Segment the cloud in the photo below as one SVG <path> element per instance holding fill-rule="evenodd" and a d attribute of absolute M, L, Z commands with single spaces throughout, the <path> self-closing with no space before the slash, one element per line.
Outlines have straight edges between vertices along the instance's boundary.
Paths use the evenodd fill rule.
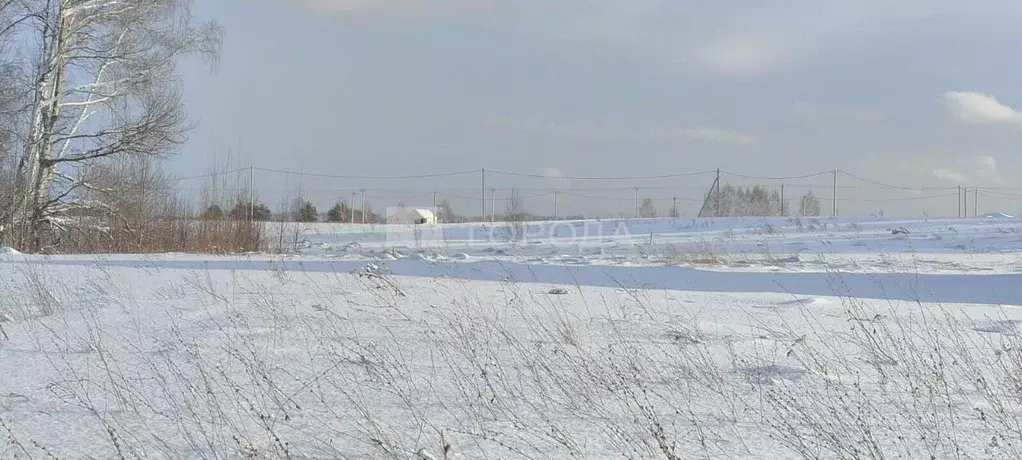
<path fill-rule="evenodd" d="M 297 6 L 319 12 L 323 12 L 338 17 L 382 16 L 395 17 L 406 17 L 422 19 L 429 14 L 445 13 L 469 9 L 487 9 L 497 5 L 498 0 L 277 0 L 289 6 Z"/>
<path fill-rule="evenodd" d="M 489 126 L 521 132 L 527 132 L 586 141 L 603 141 L 626 140 L 644 141 L 655 140 L 675 142 L 706 142 L 736 145 L 753 145 L 758 139 L 753 135 L 729 131 L 709 126 L 683 127 L 678 128 L 658 127 L 643 128 L 604 121 L 585 121 L 575 122 L 541 121 L 531 118 L 518 118 L 505 116 L 486 122 Z"/>
<path fill-rule="evenodd" d="M 795 114 L 812 120 L 823 120 L 832 121 L 840 123 L 859 122 L 875 122 L 884 120 L 885 114 L 879 110 L 859 107 L 841 107 L 837 108 L 827 107 L 819 107 L 800 101 L 794 103 L 793 108 Z"/>
<path fill-rule="evenodd" d="M 789 48 L 783 44 L 764 42 L 766 41 L 739 38 L 710 43 L 696 47 L 692 52 L 697 62 L 701 63 L 702 67 L 715 73 L 736 76 L 768 74 L 777 71 L 793 62 L 793 53 L 789 53 Z"/>
<path fill-rule="evenodd" d="M 755 136 L 747 134 L 732 132 L 712 127 L 700 126 L 701 127 L 670 129 L 656 129 L 652 131 L 653 135 L 660 138 L 672 140 L 705 141 L 741 145 L 747 145 L 755 143 L 757 140 Z"/>
<path fill-rule="evenodd" d="M 585 121 L 568 123 L 567 122 L 538 120 L 534 118 L 524 117 L 503 116 L 483 122 L 488 126 L 524 133 L 532 133 L 579 140 L 611 140 L 625 138 L 630 135 L 622 126 L 605 123 Z"/>
<path fill-rule="evenodd" d="M 941 180 L 954 183 L 964 183 L 969 181 L 969 177 L 959 172 L 950 169 L 942 168 L 933 168 L 933 176 Z"/>
<path fill-rule="evenodd" d="M 552 188 L 563 189 L 571 189 L 571 184 L 570 180 L 565 178 L 563 174 L 559 168 L 551 167 L 543 167 L 538 169 L 538 175 L 542 176 Z"/>
<path fill-rule="evenodd" d="M 921 9 L 928 16 L 942 19 L 923 23 L 922 35 L 939 34 L 962 27 L 974 27 L 969 22 L 981 17 L 983 30 L 1012 30 L 1022 15 L 1022 9 L 1012 8 L 997 0 L 966 2 L 947 0 L 912 1 L 895 3 L 878 0 L 841 1 L 837 0 L 791 0 L 782 4 L 746 0 L 695 3 L 672 0 L 585 1 L 579 0 L 276 0 L 285 5 L 298 5 L 336 16 L 402 17 L 427 20 L 455 12 L 474 11 L 496 12 L 488 16 L 520 28 L 528 40 L 547 45 L 552 41 L 566 40 L 605 50 L 616 48 L 651 61 L 652 68 L 701 72 L 732 77 L 752 77 L 793 71 L 802 66 L 846 52 L 888 45 L 892 38 L 899 38 L 906 25 L 916 30 Z"/>
<path fill-rule="evenodd" d="M 951 116 L 961 122 L 972 124 L 1001 124 L 1022 122 L 1022 115 L 1014 109 L 1001 103 L 993 96 L 983 93 L 968 91 L 949 91 L 944 94 L 943 98 Z"/>
<path fill-rule="evenodd" d="M 599 46 L 618 46 L 655 61 L 658 70 L 666 68 L 731 77 L 757 77 L 794 72 L 837 55 L 889 44 L 890 39 L 899 35 L 906 24 L 915 27 L 920 9 L 947 20 L 938 23 L 937 28 L 960 20 L 962 15 L 953 13 L 971 10 L 949 0 L 913 1 L 895 5 L 881 0 L 862 0 L 855 2 L 832 0 L 791 0 L 783 3 L 743 0 L 697 3 L 674 0 L 587 1 L 584 8 L 573 8 L 570 14 L 549 21 L 548 30 Z M 972 12 L 993 10 L 998 17 L 1005 17 L 1003 5 L 989 8 L 974 7 Z M 580 4 L 578 0 L 561 0 L 557 3 Z"/>
<path fill-rule="evenodd" d="M 999 173 L 998 163 L 994 157 L 981 155 L 960 158 L 950 165 L 934 168 L 932 172 L 933 176 L 943 181 L 960 184 L 976 184 L 1001 185 L 1005 183 L 1005 179 Z"/>

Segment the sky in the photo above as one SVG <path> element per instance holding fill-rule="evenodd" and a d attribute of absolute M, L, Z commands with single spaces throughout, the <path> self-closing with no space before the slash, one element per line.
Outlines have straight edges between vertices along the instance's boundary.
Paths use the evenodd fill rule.
<path fill-rule="evenodd" d="M 183 176 L 226 165 L 342 176 L 398 176 L 470 171 L 462 175 L 417 179 L 322 178 L 258 171 L 253 178 L 262 200 L 272 202 L 300 187 L 320 207 L 364 190 L 374 206 L 431 206 L 433 194 L 449 199 L 460 214 L 500 211 L 509 188 L 520 187 L 529 211 L 552 215 L 556 197 L 559 214 L 630 215 L 636 197 L 653 199 L 664 214 L 675 198 L 683 215 L 694 215 L 721 168 L 723 183 L 785 187 L 788 201 L 811 189 L 831 208 L 834 168 L 838 168 L 839 214 L 957 215 L 957 187 L 985 187 L 978 198 L 980 212 L 1019 212 L 1016 195 L 1022 195 L 1022 87 L 1018 83 L 1022 3 L 999 1 L 906 0 L 901 2 L 816 0 L 691 2 L 680 0 L 202 0 L 195 14 L 221 23 L 227 31 L 219 69 L 213 74 L 200 61 L 183 66 L 183 84 L 194 131 L 169 169 Z M 481 169 L 486 169 L 486 201 L 480 201 Z M 702 171 L 714 173 L 656 179 L 649 177 Z M 635 177 L 628 179 L 583 180 L 579 177 Z M 969 194 L 970 215 L 977 198 Z M 494 170 L 541 177 L 512 176 Z"/>

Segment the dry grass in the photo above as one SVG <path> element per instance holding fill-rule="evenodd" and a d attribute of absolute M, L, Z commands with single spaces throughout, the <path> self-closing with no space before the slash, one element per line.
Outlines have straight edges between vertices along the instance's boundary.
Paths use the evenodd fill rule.
<path fill-rule="evenodd" d="M 78 217 L 61 229 L 53 232 L 53 238 L 43 250 L 47 253 L 155 253 L 176 252 L 209 253 L 217 254 L 258 251 L 264 249 L 265 222 L 239 220 L 227 218 L 209 219 L 185 208 L 172 207 L 159 215 L 149 216 L 144 220 L 128 221 L 120 217 L 102 216 Z"/>
<path fill-rule="evenodd" d="M 102 265 L 72 273 L 91 282 L 85 289 L 72 288 L 66 276 L 58 280 L 45 264 L 24 263 L 0 281 L 2 290 L 25 294 L 0 298 L 0 309 L 17 320 L 5 326 L 8 333 L 29 334 L 54 382 L 48 389 L 64 410 L 78 411 L 92 421 L 103 444 L 91 456 L 122 458 L 667 458 L 761 458 L 766 451 L 776 458 L 1018 458 L 1022 457 L 1020 340 L 1012 322 L 988 322 L 1004 327 L 991 333 L 975 333 L 980 326 L 939 306 L 864 300 L 845 295 L 839 317 L 826 322 L 814 305 L 794 298 L 790 316 L 749 315 L 751 334 L 739 327 L 727 334 L 712 322 L 714 305 L 696 309 L 653 299 L 653 291 L 571 289 L 556 292 L 510 281 L 484 288 L 470 282 L 445 279 L 414 288 L 376 266 L 351 275 L 310 274 L 282 268 L 248 274 L 196 271 L 164 280 L 148 297 L 118 270 Z M 53 433 L 25 432 L 14 420 L 1 418 L 16 455 L 40 458 L 69 455 L 48 442 Z M 152 323 L 157 313 L 171 315 L 170 323 Z M 840 275 L 833 275 L 835 293 L 843 293 Z M 423 302 L 427 290 L 443 302 Z M 133 268 L 134 278 L 153 274 Z"/>
<path fill-rule="evenodd" d="M 240 184 L 245 182 L 239 177 L 212 173 L 202 188 L 201 197 L 197 203 L 189 202 L 176 182 L 162 173 L 153 162 L 121 162 L 93 167 L 89 181 L 93 186 L 75 200 L 87 207 L 70 208 L 68 212 L 53 217 L 38 240 L 39 247 L 30 241 L 13 241 L 1 242 L 19 249 L 33 249 L 46 254 L 143 253 L 180 252 L 225 253 L 260 251 L 265 249 L 265 224 L 246 215 L 209 216 L 205 211 L 213 206 L 229 211 L 255 199 L 254 195 Z M 18 235 L 8 234 L 12 239 Z"/>

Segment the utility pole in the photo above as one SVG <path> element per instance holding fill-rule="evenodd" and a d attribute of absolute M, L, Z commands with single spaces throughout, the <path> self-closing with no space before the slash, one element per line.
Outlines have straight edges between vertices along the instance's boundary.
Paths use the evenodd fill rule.
<path fill-rule="evenodd" d="M 968 191 L 967 187 L 963 187 L 964 208 L 963 206 L 964 211 L 963 215 L 966 219 L 968 216 Z"/>
<path fill-rule="evenodd" d="M 491 188 L 491 225 L 495 224 L 495 188 Z"/>
<path fill-rule="evenodd" d="M 782 183 L 780 187 L 780 216 L 784 217 L 785 213 L 785 209 L 784 188 L 784 184 Z"/>
<path fill-rule="evenodd" d="M 637 187 L 635 188 L 634 189 L 634 218 L 638 218 L 639 216 L 639 204 L 638 200 L 639 188 Z"/>
<path fill-rule="evenodd" d="M 974 217 L 978 217 L 978 188 L 974 188 Z"/>
<path fill-rule="evenodd" d="M 254 167 L 250 165 L 249 170 L 249 209 L 248 211 L 249 221 L 254 221 Z"/>
<path fill-rule="evenodd" d="M 554 211 L 553 216 L 555 221 L 558 220 L 558 202 L 559 192 L 555 190 L 554 195 Z"/>
<path fill-rule="evenodd" d="M 362 196 L 362 201 L 361 208 L 362 212 L 361 221 L 364 225 L 366 222 L 366 191 L 367 190 L 363 189 L 361 190 Z"/>
<path fill-rule="evenodd" d="M 676 201 L 677 203 L 677 197 L 672 197 L 672 208 L 670 212 L 672 215 L 671 217 L 677 218 L 679 213 L 677 213 L 677 206 Z"/>
<path fill-rule="evenodd" d="M 832 216 L 836 218 L 838 214 L 837 205 L 837 187 L 838 175 L 839 169 L 835 167 L 833 173 L 832 203 Z"/>
<path fill-rule="evenodd" d="M 355 223 L 354 212 L 354 205 L 356 198 L 356 192 L 352 192 L 351 195 L 351 199 L 349 207 L 350 219 L 350 223 L 353 224 Z"/>
<path fill-rule="evenodd" d="M 720 170 L 721 169 L 717 168 L 716 173 L 716 177 L 714 189 L 715 199 L 715 216 L 720 218 Z"/>
<path fill-rule="evenodd" d="M 480 196 L 481 200 L 481 209 L 480 220 L 485 224 L 485 169 L 481 169 L 481 192 Z"/>

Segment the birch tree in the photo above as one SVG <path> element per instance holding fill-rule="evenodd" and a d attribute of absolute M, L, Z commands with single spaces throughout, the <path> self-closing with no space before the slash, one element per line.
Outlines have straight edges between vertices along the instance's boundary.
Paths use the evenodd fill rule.
<path fill-rule="evenodd" d="M 7 196 L 11 192 L 10 187 L 13 175 L 13 160 L 17 142 L 17 128 L 19 115 L 24 111 L 20 110 L 21 105 L 19 88 L 16 84 L 16 67 L 0 61 L 0 196 Z"/>
<path fill-rule="evenodd" d="M 525 236 L 526 211 L 524 205 L 524 199 L 517 188 L 513 188 L 506 202 L 505 219 L 505 230 L 507 239 L 511 241 L 521 241 Z"/>
<path fill-rule="evenodd" d="M 193 0 L 19 0 L 26 12 L 19 19 L 34 39 L 32 73 L 31 101 L 24 143 L 17 165 L 11 202 L 0 219 L 0 237 L 28 250 L 39 251 L 45 229 L 60 229 L 68 212 L 110 212 L 96 193 L 115 192 L 97 187 L 88 180 L 90 167 L 112 158 L 136 156 L 159 158 L 173 153 L 184 141 L 188 126 L 180 95 L 176 64 L 184 56 L 199 55 L 215 65 L 223 34 L 214 22 L 195 24 L 191 11 Z"/>
<path fill-rule="evenodd" d="M 0 0 L 0 196 L 9 196 L 11 192 L 10 187 L 13 181 L 13 169 L 15 154 L 18 145 L 20 118 L 25 113 L 25 89 L 27 85 L 17 59 L 17 52 L 13 45 L 16 41 L 14 36 L 20 23 L 18 19 L 20 10 L 18 0 Z"/>
<path fill-rule="evenodd" d="M 654 218 L 658 215 L 652 200 L 653 199 L 645 198 L 640 206 L 638 210 L 639 217 L 646 218 Z"/>
<path fill-rule="evenodd" d="M 808 191 L 801 197 L 799 207 L 799 215 L 804 216 L 821 216 L 821 201 L 811 190 Z"/>

